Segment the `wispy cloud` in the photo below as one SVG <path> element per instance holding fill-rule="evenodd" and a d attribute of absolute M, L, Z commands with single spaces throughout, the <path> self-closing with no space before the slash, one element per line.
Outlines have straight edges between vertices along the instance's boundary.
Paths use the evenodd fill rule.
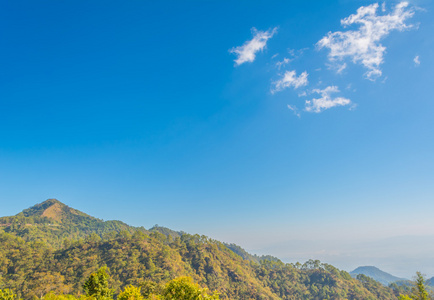
<path fill-rule="evenodd" d="M 281 67 L 285 65 L 290 63 L 291 61 L 291 59 L 284 57 L 282 61 L 278 61 L 275 65 L 278 67 L 279 71 Z"/>
<path fill-rule="evenodd" d="M 310 49 L 307 47 L 300 49 L 288 49 L 288 53 L 295 59 L 299 58 L 308 50 Z"/>
<path fill-rule="evenodd" d="M 277 32 L 277 28 L 274 28 L 267 31 L 258 31 L 254 28 L 252 28 L 252 32 L 254 35 L 253 39 L 245 42 L 242 46 L 235 47 L 229 50 L 231 52 L 238 56 L 235 61 L 235 65 L 240 65 L 246 62 L 253 62 L 256 57 L 256 53 L 263 50 L 266 46 L 268 40 Z"/>
<path fill-rule="evenodd" d="M 346 69 L 347 65 L 346 63 L 342 63 L 344 64 L 340 65 L 336 71 L 338 74 L 341 74 L 343 71 L 344 70 Z"/>
<path fill-rule="evenodd" d="M 324 110 L 337 106 L 343 106 L 351 104 L 351 100 L 343 97 L 339 97 L 333 98 L 331 94 L 339 92 L 338 86 L 329 86 L 322 90 L 320 89 L 315 89 L 311 92 L 319 94 L 322 96 L 319 98 L 314 98 L 311 100 L 306 100 L 305 105 L 305 110 L 309 112 L 313 112 L 318 113 L 322 112 Z"/>
<path fill-rule="evenodd" d="M 416 66 L 419 66 L 420 64 L 420 60 L 419 56 L 415 56 L 413 60 Z"/>
<path fill-rule="evenodd" d="M 354 64 L 360 63 L 369 70 L 365 74 L 368 79 L 373 80 L 382 75 L 380 67 L 384 60 L 384 55 L 386 48 L 379 42 L 384 38 L 393 30 L 402 31 L 413 27 L 412 25 L 408 25 L 404 22 L 414 15 L 414 11 L 408 7 L 408 2 L 401 2 L 395 6 L 393 12 L 383 15 L 377 15 L 379 4 L 374 4 L 367 6 L 363 6 L 358 9 L 356 14 L 351 15 L 341 21 L 341 25 L 345 27 L 356 24 L 360 26 L 358 30 L 353 30 L 330 32 L 317 43 L 318 48 L 327 48 L 331 51 L 328 56 L 330 61 L 338 65 L 337 70 L 341 72 L 346 66 L 343 60 L 347 58 L 351 59 Z M 383 5 L 382 9 L 384 12 L 385 8 Z"/>
<path fill-rule="evenodd" d="M 292 87 L 296 89 L 300 87 L 305 86 L 308 84 L 308 73 L 305 71 L 302 73 L 297 77 L 295 69 L 291 71 L 286 71 L 282 78 L 274 82 L 273 83 L 273 87 L 270 92 L 274 93 L 283 90 L 287 88 Z"/>
<path fill-rule="evenodd" d="M 288 109 L 292 111 L 296 116 L 300 118 L 300 113 L 299 113 L 297 108 L 296 107 L 291 105 L 287 105 Z"/>

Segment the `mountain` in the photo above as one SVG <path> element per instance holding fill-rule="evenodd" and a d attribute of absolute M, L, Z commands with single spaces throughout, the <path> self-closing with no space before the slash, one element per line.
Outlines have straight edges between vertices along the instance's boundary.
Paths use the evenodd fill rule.
<path fill-rule="evenodd" d="M 400 278 L 392 275 L 381 270 L 373 266 L 362 266 L 357 268 L 351 272 L 349 273 L 355 278 L 358 274 L 362 274 L 370 277 L 386 286 L 394 282 L 401 281 L 407 281 L 407 279 Z"/>
<path fill-rule="evenodd" d="M 22 238 L 26 241 L 42 241 L 53 247 L 57 248 L 61 247 L 64 240 L 77 240 L 88 236 L 93 233 L 97 234 L 101 237 L 106 234 L 118 233 L 122 231 L 126 231 L 132 233 L 137 230 L 145 231 L 145 228 L 138 228 L 130 226 L 120 221 L 104 221 L 88 215 L 78 210 L 69 207 L 56 199 L 49 199 L 43 202 L 26 209 L 14 216 L 0 218 L 0 226 L 5 232 L 13 234 Z"/>
<path fill-rule="evenodd" d="M 426 283 L 426 285 L 434 288 L 434 277 L 430 277 L 432 278 L 427 279 L 425 283 Z"/>
<path fill-rule="evenodd" d="M 137 230 L 144 232 L 158 232 L 173 238 L 181 237 L 186 232 L 180 231 L 175 231 L 157 224 L 148 230 L 146 230 L 142 227 L 136 227 L 130 226 L 120 221 L 103 221 L 66 205 L 56 199 L 49 199 L 24 210 L 13 217 L 0 217 L 0 227 L 6 232 L 11 233 L 22 238 L 27 241 L 42 241 L 56 248 L 60 248 L 65 240 L 75 240 L 88 237 L 92 232 L 102 238 L 106 234 L 112 234 L 124 231 L 131 233 Z M 259 256 L 250 254 L 239 246 L 235 244 L 224 244 L 231 250 L 243 258 L 243 259 L 259 263 L 263 259 L 278 261 L 280 260 L 271 256 Z"/>
<path fill-rule="evenodd" d="M 150 230 L 130 226 L 120 221 L 103 221 L 67 206 L 53 198 L 23 211 L 15 216 L 0 218 L 0 289 L 10 288 L 24 299 L 41 298 L 48 293 L 82 295 L 84 282 L 93 272 L 106 265 L 110 271 L 110 285 L 117 295 L 125 286 L 130 284 L 141 287 L 146 300 L 146 293 L 159 288 L 171 279 L 181 276 L 188 276 L 203 287 L 220 293 L 220 299 L 369 299 L 397 299 L 395 292 L 366 276 L 360 280 L 352 278 L 349 273 L 340 270 L 330 265 L 311 260 L 303 264 L 285 264 L 276 258 L 260 259 L 235 245 L 226 245 L 218 241 L 202 236 L 173 231 L 167 228 L 156 226 Z"/>
<path fill-rule="evenodd" d="M 77 217 L 81 217 L 91 219 L 96 219 L 84 213 L 74 209 L 70 208 L 56 199 L 49 199 L 45 201 L 22 211 L 19 215 L 23 215 L 26 217 L 34 217 L 36 216 L 41 217 L 45 217 L 59 222 L 71 220 L 76 222 Z"/>

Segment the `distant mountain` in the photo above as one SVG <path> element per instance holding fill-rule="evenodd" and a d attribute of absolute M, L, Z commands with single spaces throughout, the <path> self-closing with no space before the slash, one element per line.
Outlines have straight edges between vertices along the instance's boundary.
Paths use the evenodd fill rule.
<path fill-rule="evenodd" d="M 407 281 L 407 279 L 400 278 L 392 275 L 381 270 L 373 266 L 363 266 L 357 268 L 351 272 L 349 273 L 355 278 L 358 274 L 362 274 L 372 278 L 386 286 L 387 286 L 391 283 L 399 281 Z"/>
<path fill-rule="evenodd" d="M 427 279 L 425 283 L 427 284 L 425 285 L 427 285 L 434 288 L 434 277 L 430 277 L 432 278 Z"/>

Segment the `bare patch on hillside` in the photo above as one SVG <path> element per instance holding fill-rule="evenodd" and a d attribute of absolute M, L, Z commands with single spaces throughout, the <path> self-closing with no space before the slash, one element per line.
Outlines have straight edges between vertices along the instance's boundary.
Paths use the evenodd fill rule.
<path fill-rule="evenodd" d="M 42 216 L 53 219 L 59 222 L 61 222 L 63 209 L 63 205 L 59 203 L 55 203 L 44 211 L 42 215 Z"/>

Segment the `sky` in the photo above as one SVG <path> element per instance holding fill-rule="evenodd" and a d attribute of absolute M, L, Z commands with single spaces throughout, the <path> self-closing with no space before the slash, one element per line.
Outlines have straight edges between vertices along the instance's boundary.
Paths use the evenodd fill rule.
<path fill-rule="evenodd" d="M 149 228 L 156 224 L 237 244 L 254 253 L 274 255 L 287 262 L 319 259 L 348 271 L 362 265 L 374 265 L 397 276 L 411 278 L 417 270 L 434 277 L 434 158 L 434 105 L 432 94 L 434 71 L 434 2 L 425 0 L 373 2 L 360 0 L 318 1 L 90 1 L 17 1 L 0 2 L 0 216 L 13 215 L 50 197 L 104 220 L 121 220 L 131 225 Z"/>

